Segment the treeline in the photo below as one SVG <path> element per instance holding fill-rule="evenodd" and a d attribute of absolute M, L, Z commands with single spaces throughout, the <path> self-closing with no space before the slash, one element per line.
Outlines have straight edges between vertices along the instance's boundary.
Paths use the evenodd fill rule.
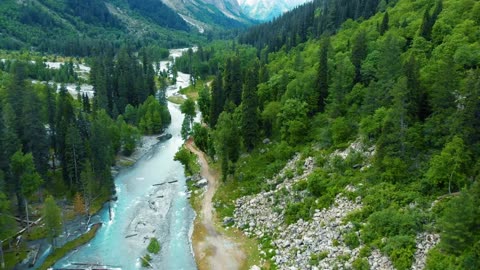
<path fill-rule="evenodd" d="M 273 21 L 250 28 L 244 33 L 239 36 L 239 41 L 245 44 L 249 44 L 260 50 L 266 47 L 269 52 L 279 51 L 284 45 L 288 49 L 296 46 L 312 38 L 317 38 L 324 34 L 332 34 L 336 32 L 344 22 L 350 19 L 356 20 L 360 18 L 367 19 L 378 11 L 384 11 L 388 6 L 392 6 L 397 0 L 382 1 L 376 0 L 316 0 L 298 7 L 273 20 Z"/>
<path fill-rule="evenodd" d="M 45 62 L 40 58 L 38 58 L 33 61 L 25 63 L 26 67 L 27 77 L 34 80 L 43 81 L 54 81 L 58 83 L 72 83 L 76 82 L 80 79 L 75 71 L 75 64 L 71 60 L 65 63 L 60 65 L 59 69 L 55 69 L 49 68 Z M 0 62 L 0 70 L 5 72 L 9 72 L 13 67 L 15 60 L 10 60 L 6 59 L 6 60 Z"/>
<path fill-rule="evenodd" d="M 476 33 L 480 33 L 480 3 L 468 0 L 420 1 L 401 1 L 366 20 L 347 20 L 335 35 L 309 39 L 304 43 L 289 49 L 286 41 L 275 48 L 285 48 L 269 55 L 263 51 L 258 58 L 243 62 L 249 51 L 227 48 L 214 54 L 226 56 L 211 84 L 211 92 L 201 92 L 198 103 L 209 129 L 209 136 L 194 134 L 197 144 L 220 161 L 229 196 L 221 202 L 229 209 L 232 199 L 272 188 L 264 181 L 282 167 L 277 164 L 278 160 L 286 161 L 295 150 L 316 158 L 317 169 L 308 179 L 293 188 L 305 194 L 286 205 L 285 220 L 289 223 L 310 219 L 315 209 L 328 207 L 347 185 L 356 185 L 363 200 L 363 210 L 348 218 L 356 225 L 354 238 L 363 243 L 366 253 L 356 263 L 361 266 L 372 249 L 378 249 L 390 257 L 396 269 L 410 269 L 414 255 L 417 233 L 424 231 L 441 233 L 441 242 L 429 255 L 426 269 L 477 269 L 480 265 L 478 247 L 480 239 L 478 216 L 480 212 L 477 202 L 480 149 L 480 79 L 478 50 L 480 46 Z M 341 151 L 353 143 L 375 150 L 372 158 L 365 157 L 362 151 L 352 153 L 345 158 L 335 157 L 335 151 Z M 298 9 L 279 19 L 294 18 L 304 11 Z M 284 31 L 281 27 L 263 28 L 269 31 Z M 184 59 L 186 67 L 195 62 Z M 190 59 L 202 59 L 201 55 L 193 55 Z M 432 208 L 432 202 L 440 198 L 440 202 Z M 212 50 L 204 47 L 203 52 Z"/>

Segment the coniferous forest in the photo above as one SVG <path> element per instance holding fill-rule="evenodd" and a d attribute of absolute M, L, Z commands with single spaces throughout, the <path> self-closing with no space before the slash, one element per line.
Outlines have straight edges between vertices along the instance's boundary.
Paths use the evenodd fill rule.
<path fill-rule="evenodd" d="M 426 254 L 424 269 L 480 269 L 480 1 L 473 0 L 318 0 L 302 5 L 271 21 L 242 30 L 235 38 L 218 40 L 189 32 L 189 25 L 176 13 L 153 1 L 108 1 L 132 10 L 141 20 L 156 23 L 140 34 L 125 26 L 117 16 L 112 15 L 104 1 L 42 0 L 22 8 L 9 1 L 0 2 L 0 12 L 15 19 L 0 22 L 0 111 L 0 238 L 3 248 L 16 251 L 5 255 L 9 269 L 20 261 L 21 247 L 12 248 L 17 232 L 26 226 L 26 240 L 45 238 L 53 240 L 61 233 L 59 203 L 70 205 L 80 214 L 94 213 L 115 194 L 112 170 L 119 155 L 128 156 L 134 152 L 142 136 L 162 133 L 171 121 L 164 90 L 175 78 L 159 72 L 156 63 L 168 56 L 168 47 L 194 47 L 175 60 L 173 70 L 190 74 L 191 87 L 183 90 L 189 97 L 180 108 L 187 115 L 182 132 L 184 139 L 192 136 L 196 146 L 220 169 L 222 183 L 213 199 L 219 220 L 240 215 L 240 207 L 236 200 L 270 192 L 274 193 L 272 212 L 277 214 L 283 227 L 313 220 L 318 211 L 334 206 L 339 196 L 361 201 L 361 207 L 347 215 L 342 222 L 351 225 L 332 245 L 358 249 L 358 254 L 338 258 L 338 268 L 373 269 L 368 259 L 376 251 L 390 259 L 393 269 L 412 269 L 419 249 L 418 234 L 438 235 L 438 241 Z M 270 252 L 282 235 L 281 231 L 270 228 L 269 234 L 250 234 L 262 251 L 262 269 L 283 269 L 296 261 L 282 262 Z M 91 84 L 94 94 L 71 94 L 67 84 Z M 309 255 L 309 267 L 318 267 L 328 254 L 319 251 Z M 58 69 L 48 68 L 46 59 L 54 59 L 63 63 Z M 193 124 L 195 105 L 202 115 L 202 124 Z M 180 151 L 178 157 L 190 171 L 188 154 Z M 90 67 L 88 77 L 77 72 L 80 63 Z M 42 216 L 45 224 L 41 229 L 28 227 Z M 306 174 L 305 160 L 313 160 L 313 169 Z M 288 188 L 277 188 L 290 179 L 298 179 Z M 253 227 L 237 226 L 248 233 Z M 288 168 L 291 159 L 298 161 Z"/>

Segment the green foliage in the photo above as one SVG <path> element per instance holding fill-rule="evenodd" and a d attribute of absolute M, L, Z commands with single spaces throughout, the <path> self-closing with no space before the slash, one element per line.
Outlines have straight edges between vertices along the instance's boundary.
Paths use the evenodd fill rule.
<path fill-rule="evenodd" d="M 138 126 L 144 134 L 157 134 L 161 133 L 166 126 L 171 123 L 171 117 L 167 107 L 163 106 L 151 95 L 143 104 L 139 106 L 136 114 L 138 121 Z"/>
<path fill-rule="evenodd" d="M 191 153 L 189 150 L 184 147 L 183 147 L 179 149 L 179 150 L 175 155 L 174 160 L 181 162 L 185 167 L 185 171 L 186 175 L 193 175 L 200 172 L 200 167 L 197 162 L 197 158 L 195 154 Z"/>
<path fill-rule="evenodd" d="M 329 252 L 327 251 L 321 251 L 323 252 L 312 254 L 310 257 L 310 262 L 309 260 L 310 265 L 315 266 L 319 264 L 322 260 L 328 257 Z"/>
<path fill-rule="evenodd" d="M 392 237 L 396 235 L 415 235 L 419 228 L 419 221 L 418 217 L 415 213 L 410 210 L 401 210 L 392 207 L 373 213 L 369 218 L 369 223 L 363 232 L 364 241 L 368 243 L 375 239 L 379 239 L 382 237 Z"/>
<path fill-rule="evenodd" d="M 296 222 L 300 219 L 302 219 L 305 221 L 310 220 L 312 216 L 313 212 L 316 207 L 315 206 L 315 200 L 310 197 L 306 197 L 302 202 L 294 203 L 289 203 L 286 208 L 285 211 L 284 215 L 285 223 L 288 224 L 292 224 Z"/>
<path fill-rule="evenodd" d="M 347 233 L 343 236 L 343 238 L 345 243 L 350 249 L 354 249 L 358 247 L 360 244 L 359 237 L 358 237 L 356 232 L 352 231 Z"/>
<path fill-rule="evenodd" d="M 142 267 L 151 267 L 150 261 L 151 263 L 152 259 L 150 255 L 151 254 L 146 254 L 145 256 L 141 257 L 142 265 Z"/>
<path fill-rule="evenodd" d="M 204 152 L 208 152 L 209 144 L 209 138 L 208 129 L 200 124 L 199 123 L 195 123 L 193 127 L 193 136 L 195 144 L 200 150 Z"/>
<path fill-rule="evenodd" d="M 47 231 L 47 235 L 50 240 L 54 243 L 54 239 L 61 234 L 63 226 L 62 223 L 61 211 L 59 207 L 57 206 L 55 201 L 52 196 L 49 196 L 45 201 L 44 216 L 45 224 Z"/>
<path fill-rule="evenodd" d="M 101 225 L 96 223 L 88 232 L 77 238 L 67 243 L 60 248 L 56 249 L 47 257 L 42 265 L 37 269 L 42 270 L 47 270 L 67 254 L 73 250 L 89 242 L 96 234 Z"/>
<path fill-rule="evenodd" d="M 445 147 L 439 155 L 433 156 L 430 162 L 430 166 L 426 174 L 427 179 L 441 188 L 446 189 L 446 187 L 451 194 L 452 190 L 458 190 L 466 184 L 466 177 L 467 167 L 469 163 L 469 153 L 465 148 L 463 140 L 455 135 L 452 141 L 446 144 Z"/>
<path fill-rule="evenodd" d="M 401 235 L 397 235 L 388 239 L 385 245 L 382 249 L 384 251 L 388 254 L 393 264 L 396 269 L 403 270 L 410 269 L 414 258 L 416 241 L 415 243 L 415 237 L 410 235 L 411 236 Z"/>
<path fill-rule="evenodd" d="M 277 121 L 278 121 L 281 131 L 282 139 L 294 145 L 302 142 L 308 129 L 307 116 L 307 105 L 305 102 L 301 102 L 295 99 L 288 99 L 284 104 L 282 108 Z"/>
<path fill-rule="evenodd" d="M 358 257 L 360 258 L 355 259 L 352 264 L 352 268 L 355 270 L 370 270 L 370 266 L 367 258 L 362 258 Z"/>
<path fill-rule="evenodd" d="M 462 191 L 460 195 L 453 198 L 447 203 L 443 214 L 440 220 L 441 237 L 442 241 L 440 246 L 450 254 L 459 255 L 466 251 L 474 250 L 475 246 L 478 248 L 478 242 L 480 238 L 476 230 L 480 224 L 478 218 L 480 211 L 478 207 L 479 200 L 478 195 L 478 182 L 471 191 Z M 480 262 L 477 257 L 477 263 Z"/>
<path fill-rule="evenodd" d="M 148 252 L 155 254 L 157 254 L 159 253 L 161 248 L 160 244 L 156 238 L 152 238 L 151 237 L 150 242 L 147 248 Z"/>

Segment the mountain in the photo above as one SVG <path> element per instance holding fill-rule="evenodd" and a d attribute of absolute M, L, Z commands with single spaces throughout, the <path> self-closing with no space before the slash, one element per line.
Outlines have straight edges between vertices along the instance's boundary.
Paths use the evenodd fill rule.
<path fill-rule="evenodd" d="M 281 0 L 277 1 L 263 0 L 238 0 L 238 3 L 245 14 L 249 16 L 250 18 L 261 21 L 268 21 L 283 14 L 284 13 L 294 8 L 312 0 Z"/>
<path fill-rule="evenodd" d="M 202 32 L 206 29 L 219 28 L 230 28 L 243 27 L 247 25 L 251 25 L 254 21 L 244 14 L 237 0 L 186 0 L 182 1 L 174 0 L 163 0 L 163 2 L 178 13 L 183 18 L 192 25 Z"/>
<path fill-rule="evenodd" d="M 38 51 L 68 55 L 83 56 L 91 54 L 99 44 L 107 42 L 120 43 L 126 40 L 138 40 L 142 43 L 153 44 L 164 47 L 183 47 L 196 43 L 204 37 L 195 34 L 206 30 L 235 28 L 248 26 L 254 22 L 243 14 L 237 0 L 187 0 L 183 1 L 163 0 L 122 0 L 2 0 L 0 3 L 0 49 L 32 49 Z"/>

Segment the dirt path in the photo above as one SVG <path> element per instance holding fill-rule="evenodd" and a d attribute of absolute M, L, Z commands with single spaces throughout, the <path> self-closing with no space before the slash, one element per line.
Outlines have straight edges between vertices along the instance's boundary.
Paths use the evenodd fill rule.
<path fill-rule="evenodd" d="M 206 155 L 195 147 L 192 140 L 188 140 L 185 147 L 198 156 L 199 161 L 201 168 L 201 176 L 208 180 L 208 188 L 202 199 L 200 212 L 195 222 L 193 241 L 193 246 L 197 263 L 200 270 L 220 270 L 227 269 L 231 270 L 240 269 L 245 259 L 245 254 L 235 242 L 217 230 L 215 223 L 215 215 L 212 200 L 219 184 L 219 173 L 210 167 L 207 160 Z"/>

